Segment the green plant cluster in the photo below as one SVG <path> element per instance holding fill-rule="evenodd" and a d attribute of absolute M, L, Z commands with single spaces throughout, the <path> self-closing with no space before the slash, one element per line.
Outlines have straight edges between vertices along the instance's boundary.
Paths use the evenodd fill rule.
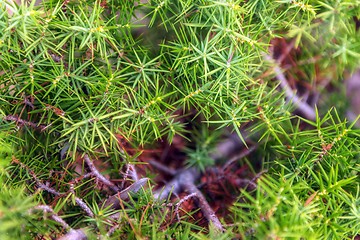
<path fill-rule="evenodd" d="M 251 236 L 257 239 L 351 239 L 358 235 L 360 230 L 359 218 L 360 214 L 359 201 L 360 197 L 359 174 L 360 170 L 359 159 L 359 130 L 354 130 L 341 119 L 335 110 L 327 113 L 322 119 L 317 118 L 316 122 L 307 122 L 314 128 L 299 132 L 299 121 L 291 127 L 287 135 L 283 136 L 283 146 L 272 142 L 267 159 L 270 172 L 259 181 L 259 185 L 254 195 L 247 193 L 245 190 L 233 209 L 238 217 L 235 222 L 239 222 L 238 229 L 244 238 Z"/>
<path fill-rule="evenodd" d="M 22 2 L 18 5 L 12 1 L 0 1 L 0 158 L 1 182 L 0 199 L 0 240 L 5 233 L 14 238 L 26 233 L 30 236 L 59 234 L 64 230 L 53 221 L 31 213 L 34 205 L 51 203 L 51 194 L 34 192 L 36 184 L 29 168 L 41 182 L 53 178 L 55 188 L 65 196 L 53 206 L 55 212 L 63 215 L 73 228 L 85 228 L 90 234 L 105 236 L 112 212 L 108 209 L 100 209 L 98 203 L 105 197 L 93 185 L 91 180 L 82 182 L 70 194 L 68 183 L 79 174 L 65 167 L 84 152 L 113 166 L 105 173 L 118 178 L 118 170 L 127 162 L 136 161 L 135 157 L 127 154 L 119 142 L 131 144 L 134 148 L 148 146 L 161 139 L 171 143 L 175 136 L 182 136 L 196 142 L 195 150 L 189 150 L 188 165 L 198 167 L 202 170 L 214 163 L 209 159 L 213 129 L 236 132 L 244 142 L 241 129 L 257 132 L 269 173 L 260 179 L 255 193 L 244 192 L 233 209 L 234 223 L 222 237 L 226 238 L 240 235 L 244 238 L 351 238 L 359 234 L 359 134 L 345 123 L 344 117 L 331 112 L 324 116 L 318 116 L 315 122 L 291 116 L 292 105 L 287 103 L 273 78 L 272 64 L 265 60 L 272 40 L 279 38 L 294 39 L 294 47 L 302 50 L 297 60 L 304 63 L 298 68 L 306 73 L 304 81 L 313 82 L 319 71 L 328 72 L 328 78 L 335 83 L 342 78 L 345 71 L 351 72 L 358 66 L 360 57 L 360 35 L 359 31 L 360 5 L 359 0 L 225 0 L 152 0 L 148 2 L 124 0 L 87 1 L 51 0 Z M 170 227 L 166 225 L 162 205 L 154 202 L 150 191 L 141 193 L 139 197 L 120 210 L 121 217 L 118 223 L 123 227 L 114 232 L 113 237 L 192 238 L 221 237 L 211 230 L 209 235 L 194 234 L 206 230 L 185 221 Z M 96 217 L 85 217 L 74 204 L 77 195 L 90 205 Z M 60 170 L 68 173 L 62 177 L 54 177 Z M 15 159 L 25 166 L 9 163 Z M 306 124 L 308 129 L 303 131 L 301 124 Z M 334 71 L 327 70 L 336 66 Z"/>

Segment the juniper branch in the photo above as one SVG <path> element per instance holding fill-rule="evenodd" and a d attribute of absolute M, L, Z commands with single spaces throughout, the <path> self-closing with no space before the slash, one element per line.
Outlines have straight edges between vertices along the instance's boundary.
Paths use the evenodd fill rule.
<path fill-rule="evenodd" d="M 46 205 L 39 205 L 30 210 L 31 213 L 33 209 L 36 209 L 41 210 L 47 213 L 50 213 L 50 217 L 55 221 L 61 225 L 66 231 L 71 231 L 72 229 L 65 221 L 56 214 L 50 206 Z"/>
<path fill-rule="evenodd" d="M 276 62 L 271 57 L 267 56 L 266 55 L 266 59 L 270 61 L 275 62 L 275 66 L 273 68 L 276 74 L 276 76 L 280 83 L 280 85 L 283 89 L 288 99 L 292 101 L 292 102 L 298 109 L 300 111 L 304 114 L 305 117 L 311 120 L 315 120 L 316 118 L 316 114 L 314 109 L 305 102 L 302 101 L 293 91 L 289 85 L 286 78 L 281 69 Z"/>
<path fill-rule="evenodd" d="M 132 184 L 128 187 L 120 192 L 119 192 L 116 194 L 111 196 L 107 199 L 106 199 L 102 205 L 104 207 L 112 206 L 110 207 L 113 209 L 119 209 L 120 207 L 120 201 L 125 201 L 129 199 L 129 195 L 134 194 L 146 185 L 145 184 L 150 180 L 147 178 L 142 178 Z"/>
<path fill-rule="evenodd" d="M 85 162 L 89 168 L 89 169 L 93 175 L 95 177 L 101 182 L 107 186 L 108 187 L 115 192 L 119 192 L 120 190 L 117 186 L 107 179 L 101 174 L 99 172 L 96 168 L 91 160 L 87 154 L 85 154 L 84 157 Z"/>
<path fill-rule="evenodd" d="M 68 233 L 57 239 L 60 240 L 86 240 L 87 238 L 83 231 L 80 229 L 76 229 L 76 230 L 72 228 L 60 217 L 56 214 L 50 206 L 46 205 L 39 205 L 30 210 L 30 213 L 35 209 L 41 210 L 45 212 L 50 213 L 50 217 L 55 221 L 61 225 Z"/>

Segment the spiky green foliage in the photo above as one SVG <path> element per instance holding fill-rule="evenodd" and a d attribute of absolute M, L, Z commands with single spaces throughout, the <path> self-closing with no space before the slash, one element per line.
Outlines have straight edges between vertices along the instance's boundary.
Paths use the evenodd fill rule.
<path fill-rule="evenodd" d="M 253 196 L 245 191 L 234 209 L 239 223 L 239 231 L 245 238 L 252 237 L 256 239 L 297 239 L 301 238 L 310 239 L 342 239 L 351 238 L 360 233 L 359 214 L 359 196 L 360 192 L 359 177 L 359 130 L 353 129 L 340 119 L 336 112 L 330 112 L 321 119 L 317 118 L 316 122 L 309 122 L 314 128 L 310 130 L 300 131 L 296 124 L 283 139 L 284 145 L 280 145 L 275 142 L 269 146 L 268 163 L 271 171 L 259 181 L 259 185 Z"/>
<path fill-rule="evenodd" d="M 204 231 L 200 227 L 186 222 L 165 228 L 167 219 L 160 217 L 164 211 L 160 203 L 154 203 L 150 192 L 140 192 L 138 199 L 117 212 L 102 208 L 98 205 L 105 197 L 94 185 L 93 179 L 81 181 L 71 190 L 69 183 L 80 174 L 70 166 L 84 152 L 112 166 L 105 174 L 117 178 L 119 170 L 126 161 L 136 161 L 136 157 L 127 154 L 119 142 L 125 141 L 136 147 L 153 144 L 157 140 L 172 141 L 175 135 L 184 136 L 198 144 L 189 150 L 187 163 L 203 170 L 214 162 L 209 160 L 213 138 L 213 129 L 235 131 L 242 139 L 241 130 L 245 126 L 258 133 L 267 152 L 269 174 L 261 179 L 255 195 L 246 192 L 234 209 L 235 227 L 228 230 L 226 237 L 238 232 L 244 237 L 333 237 L 341 238 L 359 235 L 358 190 L 358 132 L 347 127 L 337 115 L 318 116 L 315 123 L 303 120 L 311 130 L 302 131 L 296 119 L 289 120 L 291 107 L 277 88 L 278 83 L 272 80 L 272 66 L 263 59 L 275 38 L 293 39 L 293 45 L 300 50 L 296 60 L 300 63 L 298 67 L 304 74 L 297 79 L 314 85 L 320 71 L 328 81 L 336 82 L 342 76 L 345 69 L 350 72 L 358 65 L 360 57 L 359 33 L 355 23 L 360 16 L 360 3 L 356 0 L 341 1 L 325 0 L 250 0 L 224 1 L 154 0 L 147 3 L 125 0 L 93 1 L 68 1 L 44 0 L 37 6 L 34 1 L 17 5 L 11 1 L 0 1 L 0 106 L 1 126 L 0 167 L 8 166 L 12 158 L 21 163 L 7 167 L 2 180 L 9 189 L 0 191 L 1 208 L 13 196 L 20 209 L 13 212 L 4 208 L 0 209 L 0 220 L 10 223 L 0 225 L 0 233 L 11 229 L 2 227 L 13 224 L 9 219 L 16 219 L 17 233 L 28 228 L 24 220 L 13 216 L 24 214 L 36 203 L 48 204 L 55 197 L 50 194 L 34 192 L 36 188 L 34 176 L 44 183 L 49 180 L 61 195 L 53 206 L 56 213 L 60 212 L 73 228 L 86 228 L 90 234 L 105 236 L 109 223 L 124 226 L 114 231 L 114 238 L 139 238 L 147 236 L 154 238 L 187 238 L 191 231 Z M 90 206 L 96 216 L 88 217 L 73 203 L 78 195 Z M 108 215 L 118 213 L 124 216 L 115 223 Z M 34 194 L 32 203 L 21 188 L 26 184 L 26 194 Z M 63 229 L 52 227 L 52 233 L 60 234 Z M 51 234 L 45 230 L 37 232 L 44 235 Z M 64 173 L 61 177 L 56 176 L 57 171 Z M 219 236 L 210 231 L 209 237 Z M 35 226 L 30 232 L 37 233 Z M 314 199 L 305 204 L 312 195 Z M 335 65 L 335 70 L 327 71 Z"/>

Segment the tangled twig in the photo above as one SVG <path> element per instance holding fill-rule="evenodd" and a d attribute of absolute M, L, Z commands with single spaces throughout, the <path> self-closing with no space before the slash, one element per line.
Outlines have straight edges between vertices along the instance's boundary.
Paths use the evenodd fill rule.
<path fill-rule="evenodd" d="M 276 75 L 276 78 L 279 80 L 281 88 L 284 90 L 288 100 L 289 98 L 298 109 L 306 118 L 311 120 L 315 120 L 316 116 L 315 110 L 309 105 L 305 102 L 300 99 L 293 91 L 289 85 L 288 82 L 279 65 L 274 59 L 269 56 L 264 57 L 269 61 L 275 64 L 273 68 Z"/>
<path fill-rule="evenodd" d="M 46 185 L 39 180 L 34 172 L 29 167 L 22 163 L 18 160 L 14 158 L 13 157 L 13 162 L 20 165 L 23 168 L 27 170 L 34 179 L 38 188 L 46 191 L 54 195 L 59 197 L 63 195 L 65 194 L 62 194 L 56 190 Z M 94 217 L 94 213 L 91 210 L 83 200 L 75 196 L 75 201 L 77 204 L 88 216 L 93 217 Z M 70 190 L 74 195 L 74 192 L 72 188 L 70 186 Z"/>
<path fill-rule="evenodd" d="M 114 195 L 109 197 L 103 204 L 104 207 L 112 206 L 110 207 L 114 209 L 119 209 L 120 207 L 120 200 L 125 201 L 129 199 L 129 194 L 133 194 L 137 192 L 143 187 L 145 186 L 145 184 L 150 180 L 147 178 L 141 178 L 139 180 L 120 192 Z"/>
<path fill-rule="evenodd" d="M 49 125 L 40 124 L 33 122 L 24 120 L 17 116 L 12 115 L 8 115 L 4 117 L 4 120 L 9 121 L 15 122 L 17 124 L 21 126 L 28 126 L 34 129 L 39 130 L 42 132 L 46 130 L 51 124 Z"/>
<path fill-rule="evenodd" d="M 117 192 L 121 190 L 117 187 L 117 186 L 107 179 L 97 170 L 92 161 L 86 153 L 84 156 L 85 163 L 87 164 L 87 165 L 89 169 L 93 175 L 97 179 L 112 190 L 112 191 Z"/>
<path fill-rule="evenodd" d="M 50 206 L 46 205 L 39 205 L 30 210 L 31 213 L 34 210 L 41 210 L 47 213 L 50 213 L 50 217 L 56 222 L 60 224 L 68 233 L 57 239 L 60 240 L 85 240 L 88 238 L 87 237 L 84 232 L 80 229 L 74 229 L 69 226 L 62 218 L 58 216 Z"/>

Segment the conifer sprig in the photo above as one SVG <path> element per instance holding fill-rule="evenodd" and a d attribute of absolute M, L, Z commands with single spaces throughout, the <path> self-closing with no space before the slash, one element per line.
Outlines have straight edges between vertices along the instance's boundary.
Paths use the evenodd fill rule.
<path fill-rule="evenodd" d="M 28 232 L 30 237 L 43 236 L 59 237 L 70 229 L 83 229 L 89 237 L 137 238 L 150 237 L 158 239 L 187 237 L 197 231 L 213 239 L 236 237 L 249 238 L 349 238 L 359 234 L 359 213 L 358 209 L 359 133 L 335 110 L 328 113 L 325 96 L 318 104 L 319 111 L 309 119 L 292 115 L 294 109 L 304 106 L 315 109 L 306 96 L 320 95 L 329 82 L 338 87 L 343 84 L 339 79 L 356 68 L 360 58 L 359 31 L 360 1 L 306 0 L 207 0 L 185 1 L 155 0 L 149 1 L 109 0 L 73 1 L 43 0 L 37 6 L 36 1 L 0 1 L 0 182 L 4 187 L 0 189 L 0 235 L 6 233 L 10 240 Z M 232 211 L 233 223 L 228 226 L 222 219 L 211 218 L 228 232 L 220 233 L 186 221 L 177 222 L 169 220 L 176 211 L 153 199 L 156 192 L 150 187 L 119 203 L 120 209 L 108 208 L 99 204 L 121 188 L 106 179 L 122 179 L 130 185 L 127 173 L 121 173 L 128 163 L 137 163 L 141 148 L 155 148 L 154 143 L 164 141 L 170 144 L 177 138 L 193 141 L 184 151 L 187 155 L 186 163 L 198 176 L 216 163 L 213 158 L 216 142 L 230 132 L 235 132 L 246 146 L 248 140 L 257 141 L 255 154 L 269 171 L 258 179 L 248 180 L 255 192 L 244 191 Z M 82 161 L 84 154 L 107 168 L 101 173 L 92 165 Z M 44 218 L 33 208 L 39 204 L 53 214 Z M 207 201 L 193 182 L 184 189 L 194 189 L 208 208 Z M 93 176 L 109 188 L 94 187 Z M 52 216 L 62 218 L 67 225 L 47 218 Z M 275 68 L 266 58 L 277 60 Z M 246 165 L 252 169 L 250 156 Z"/>

